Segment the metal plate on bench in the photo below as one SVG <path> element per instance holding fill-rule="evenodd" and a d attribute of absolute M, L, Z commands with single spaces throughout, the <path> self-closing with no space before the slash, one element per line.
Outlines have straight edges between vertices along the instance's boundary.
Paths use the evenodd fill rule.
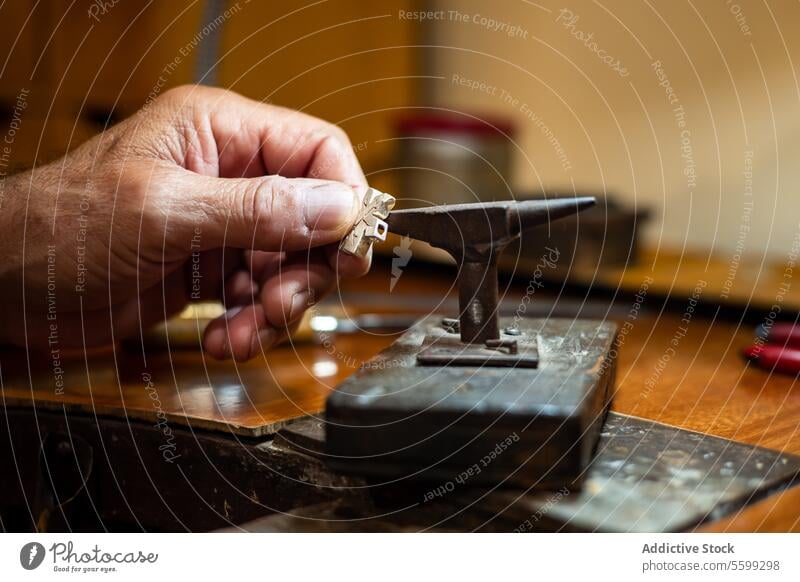
<path fill-rule="evenodd" d="M 665 532 L 690 530 L 710 521 L 726 517 L 770 495 L 795 485 L 800 477 L 800 457 L 630 416 L 610 412 L 603 428 L 596 455 L 587 470 L 583 491 L 518 492 L 498 490 L 494 487 L 474 487 L 473 480 L 424 484 L 396 483 L 378 495 L 377 488 L 361 487 L 356 495 L 344 495 L 338 500 L 295 510 L 288 514 L 266 518 L 244 526 L 251 531 L 537 531 Z M 308 438 L 307 421 L 301 421 L 284 430 L 289 433 L 299 430 Z M 316 441 L 323 442 L 323 432 L 316 428 Z M 396 507 L 386 507 L 385 499 L 395 499 Z M 431 491 L 443 491 L 443 495 L 431 495 Z"/>
<path fill-rule="evenodd" d="M 537 368 L 539 360 L 537 335 L 518 333 L 512 336 L 502 332 L 494 347 L 483 344 L 466 344 L 461 342 L 459 336 L 443 331 L 426 336 L 423 342 L 423 348 L 417 356 L 417 361 L 420 365 L 435 366 L 460 366 L 473 367 L 490 366 L 516 368 Z"/>

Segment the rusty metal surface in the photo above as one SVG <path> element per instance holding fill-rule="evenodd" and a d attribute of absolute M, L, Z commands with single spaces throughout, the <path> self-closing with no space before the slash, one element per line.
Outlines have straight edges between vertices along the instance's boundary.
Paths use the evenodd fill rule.
<path fill-rule="evenodd" d="M 427 335 L 423 341 L 422 349 L 417 355 L 417 364 L 433 366 L 466 366 L 477 367 L 486 366 L 536 368 L 539 360 L 537 334 L 525 333 L 516 327 L 504 329 L 498 339 L 486 339 L 483 345 L 476 343 L 465 344 L 459 340 L 460 321 L 444 317 L 440 326 L 445 333 Z"/>
<path fill-rule="evenodd" d="M 796 483 L 800 472 L 800 457 L 610 412 L 594 459 L 588 469 L 583 491 L 526 492 L 483 487 L 474 481 L 418 483 L 405 480 L 382 486 L 333 472 L 326 464 L 322 422 L 312 418 L 291 423 L 274 439 L 245 440 L 175 427 L 176 463 L 165 462 L 159 449 L 164 435 L 148 424 L 42 412 L 13 410 L 3 417 L 0 446 L 0 472 L 18 477 L 0 482 L 0 517 L 5 531 L 30 531 L 44 523 L 53 531 L 116 531 L 203 530 L 226 527 L 256 531 L 683 531 L 725 516 Z M 62 436 L 67 434 L 74 450 L 64 451 Z M 258 519 L 276 511 L 290 513 Z"/>
<path fill-rule="evenodd" d="M 387 224 L 391 232 L 426 242 L 451 254 L 459 265 L 458 279 L 460 332 L 462 342 L 482 344 L 488 339 L 499 339 L 497 316 L 498 304 L 497 259 L 509 243 L 517 239 L 523 231 L 578 212 L 593 205 L 596 201 L 592 196 L 563 199 L 494 202 L 437 206 L 425 208 L 398 210 L 388 215 Z"/>
<path fill-rule="evenodd" d="M 348 497 L 296 509 L 284 515 L 258 520 L 244 526 L 249 531 L 500 531 L 526 532 L 541 531 L 664 532 L 689 530 L 709 521 L 725 517 L 776 492 L 795 485 L 800 477 L 800 457 L 662 424 L 641 418 L 610 412 L 605 422 L 596 456 L 588 468 L 585 488 L 579 492 L 560 490 L 537 493 L 475 488 L 472 481 L 450 488 L 444 482 L 413 488 L 406 481 L 395 485 L 393 491 L 368 491 L 360 497 Z M 306 431 L 304 436 L 323 442 L 322 430 Z M 395 508 L 386 506 L 387 498 L 396 498 Z M 431 496 L 438 489 L 445 494 Z"/>
<path fill-rule="evenodd" d="M 499 340 L 487 340 L 487 345 L 473 344 L 464 344 L 456 338 L 447 336 L 438 338 L 430 336 L 426 337 L 423 348 L 416 357 L 420 365 L 435 366 L 477 367 L 488 366 L 519 368 L 537 368 L 539 360 L 536 337 L 511 337 L 504 334 Z"/>
<path fill-rule="evenodd" d="M 460 266 L 457 279 L 459 306 L 460 336 L 463 343 L 483 344 L 487 340 L 499 338 L 498 313 L 498 284 L 497 255 L 493 254 L 484 261 L 463 261 Z"/>
<path fill-rule="evenodd" d="M 488 366 L 466 367 L 447 366 L 437 367 L 419 366 L 416 360 L 426 338 L 448 335 L 436 315 L 420 322 L 329 396 L 326 407 L 328 462 L 340 470 L 391 478 L 430 479 L 449 478 L 493 451 L 496 445 L 512 435 L 514 442 L 477 477 L 478 481 L 528 487 L 577 486 L 595 445 L 599 427 L 608 405 L 616 362 L 608 356 L 617 330 L 613 323 L 587 320 L 529 319 L 518 322 L 510 318 L 500 320 L 504 327 L 517 325 L 523 335 L 537 339 L 540 356 L 539 369 Z"/>
<path fill-rule="evenodd" d="M 433 246 L 446 250 L 456 257 L 462 257 L 470 261 L 481 261 L 517 238 L 522 231 L 578 212 L 595 204 L 595 197 L 577 197 L 546 200 L 506 201 L 436 206 L 412 209 L 404 209 L 391 212 L 386 221 L 390 232 L 427 242 Z"/>
<path fill-rule="evenodd" d="M 718 519 L 797 481 L 800 471 L 800 458 L 773 450 L 756 447 L 631 416 L 611 414 L 603 427 L 596 457 L 590 467 L 584 489 L 579 493 L 564 496 L 553 504 L 551 495 L 526 496 L 518 499 L 503 493 L 492 498 L 492 503 L 506 507 L 512 501 L 516 511 L 529 514 L 521 529 L 549 530 L 639 532 L 687 530 L 709 520 Z"/>

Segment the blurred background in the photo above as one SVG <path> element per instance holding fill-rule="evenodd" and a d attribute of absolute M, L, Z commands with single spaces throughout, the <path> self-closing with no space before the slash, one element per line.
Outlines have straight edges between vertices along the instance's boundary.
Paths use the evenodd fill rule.
<path fill-rule="evenodd" d="M 287 3 L 210 0 L 189 2 L 19 0 L 0 4 L 0 131 L 4 136 L 0 170 L 3 175 L 55 159 L 172 86 L 198 81 L 231 89 L 252 98 L 299 109 L 334 122 L 347 131 L 372 184 L 399 197 L 404 205 L 594 193 L 602 201 L 594 212 L 528 237 L 510 257 L 510 271 L 528 277 L 546 245 L 557 246 L 565 260 L 546 274 L 557 281 L 612 290 L 636 290 L 650 276 L 657 292 L 690 294 L 700 279 L 708 284 L 703 299 L 722 305 L 770 307 L 778 296 L 783 306 L 800 307 L 800 291 L 784 286 L 800 246 L 799 197 L 794 189 L 800 178 L 800 121 L 798 117 L 800 44 L 792 28 L 800 19 L 798 3 L 651 1 L 502 2 L 394 0 L 370 3 L 353 0 L 302 1 Z M 414 260 L 439 260 L 436 255 L 412 246 Z M 398 241 L 390 240 L 381 252 L 397 257 Z"/>

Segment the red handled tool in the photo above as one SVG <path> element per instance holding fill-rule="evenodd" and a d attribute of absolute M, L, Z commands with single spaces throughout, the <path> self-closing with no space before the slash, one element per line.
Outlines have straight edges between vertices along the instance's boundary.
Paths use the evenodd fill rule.
<path fill-rule="evenodd" d="M 756 335 L 761 341 L 750 346 L 744 350 L 743 356 L 762 369 L 794 375 L 800 374 L 800 326 L 792 323 L 774 323 L 770 326 L 763 324 L 755 328 Z"/>
<path fill-rule="evenodd" d="M 763 324 L 759 325 L 756 329 L 756 336 L 771 344 L 800 348 L 800 325 L 796 325 L 792 323 L 775 323 L 770 326 Z"/>

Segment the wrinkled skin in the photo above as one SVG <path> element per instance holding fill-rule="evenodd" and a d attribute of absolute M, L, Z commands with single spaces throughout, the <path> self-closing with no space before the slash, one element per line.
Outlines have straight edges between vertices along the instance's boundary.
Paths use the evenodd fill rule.
<path fill-rule="evenodd" d="M 334 287 L 338 276 L 359 276 L 369 268 L 369 261 L 337 253 L 337 243 L 352 225 L 367 183 L 346 135 L 338 127 L 298 112 L 256 102 L 224 90 L 190 86 L 168 91 L 137 114 L 87 142 L 58 161 L 5 179 L 3 186 L 0 244 L 6 261 L 0 266 L 1 315 L 0 342 L 46 350 L 55 325 L 59 347 L 89 347 L 139 335 L 140 331 L 182 309 L 192 299 L 222 298 L 228 312 L 207 327 L 202 344 L 215 357 L 245 360 L 283 340 L 305 310 Z"/>

